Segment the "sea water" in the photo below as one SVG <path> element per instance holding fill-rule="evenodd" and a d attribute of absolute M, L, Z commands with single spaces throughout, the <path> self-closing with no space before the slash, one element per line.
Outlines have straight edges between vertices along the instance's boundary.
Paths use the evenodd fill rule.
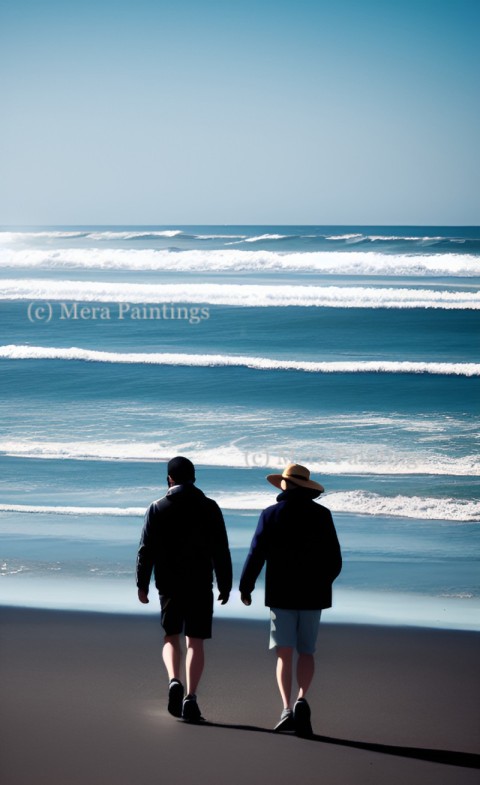
<path fill-rule="evenodd" d="M 158 613 L 156 601 L 146 608 L 137 604 L 134 567 L 145 508 L 166 491 L 166 461 L 178 453 L 190 457 L 197 466 L 197 484 L 223 508 L 231 546 L 236 586 L 260 510 L 275 501 L 276 491 L 264 478 L 292 461 L 306 465 L 326 489 L 319 501 L 332 510 L 344 556 L 344 570 L 334 586 L 334 608 L 323 615 L 329 620 L 450 626 L 469 629 L 480 627 L 478 414 L 480 362 L 478 357 L 480 228 L 399 227 L 153 226 L 145 227 L 5 227 L 0 231 L 0 536 L 0 587 L 3 604 Z M 216 611 L 220 615 L 266 616 L 260 576 L 251 609 L 243 608 L 235 588 L 230 604 Z"/>

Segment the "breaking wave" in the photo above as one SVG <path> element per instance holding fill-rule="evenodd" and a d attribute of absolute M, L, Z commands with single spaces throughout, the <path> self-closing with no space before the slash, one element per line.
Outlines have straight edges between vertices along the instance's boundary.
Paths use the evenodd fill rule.
<path fill-rule="evenodd" d="M 439 454 L 398 451 L 394 454 L 390 451 L 383 456 L 381 447 L 369 457 L 358 456 L 326 460 L 310 460 L 309 467 L 312 472 L 333 475 L 351 474 L 366 475 L 389 475 L 480 476 L 480 466 L 477 456 L 450 457 Z M 146 441 L 46 441 L 13 439 L 0 440 L 0 454 L 15 457 L 54 460 L 64 460 L 155 463 L 167 461 L 171 455 L 171 448 Z M 237 468 L 245 468 L 256 464 L 251 463 L 246 453 L 234 445 L 209 447 L 191 446 L 188 455 L 195 465 Z M 266 454 L 260 466 L 266 469 L 284 469 L 285 461 Z"/>
<path fill-rule="evenodd" d="M 187 303 L 221 305 L 237 307 L 284 307 L 395 308 L 480 309 L 480 292 L 470 292 L 407 288 L 320 286 L 194 283 L 172 284 L 140 284 L 66 280 L 32 279 L 7 279 L 0 282 L 0 300 L 36 300 L 100 302 L 151 303 Z"/>
<path fill-rule="evenodd" d="M 231 271 L 244 272 L 298 272 L 340 275 L 443 276 L 471 277 L 480 275 L 480 266 L 478 256 L 466 253 L 434 254 L 388 254 L 372 251 L 321 251 L 283 252 L 263 250 L 217 249 L 213 250 L 197 249 L 188 250 L 104 248 L 34 249 L 12 250 L 0 247 L 0 265 L 5 268 L 28 269 L 78 269 L 211 272 Z M 236 243 L 254 243 L 268 238 L 264 237 L 241 239 Z M 165 237 L 175 237 L 176 233 L 156 233 Z M 125 232 L 122 239 L 129 239 L 129 233 Z M 215 239 L 208 235 L 197 239 Z M 270 237 L 282 240 L 281 235 Z M 150 234 L 143 239 L 152 239 Z M 344 241 L 352 243 L 352 239 Z"/>
<path fill-rule="evenodd" d="M 333 492 L 322 497 L 325 503 L 332 511 L 368 515 L 380 515 L 388 517 L 404 517 L 425 520 L 443 520 L 463 522 L 475 522 L 480 521 L 480 501 L 446 498 L 407 496 L 398 495 L 393 497 L 382 496 L 378 494 L 364 491 L 349 491 L 347 492 Z"/>
<path fill-rule="evenodd" d="M 459 522 L 480 522 L 480 502 L 471 500 L 448 498 L 408 496 L 399 495 L 390 497 L 358 490 L 359 491 L 334 492 L 323 494 L 319 501 L 334 512 L 390 517 L 414 518 L 420 520 L 433 520 Z M 14 504 L 2 503 L 0 507 L 0 512 L 9 512 L 27 514 L 42 514 L 70 516 L 142 517 L 145 512 L 145 507 L 57 506 Z M 220 506 L 226 510 L 237 510 L 257 512 L 272 504 L 272 494 L 268 492 L 262 493 L 220 493 L 213 494 Z"/>
<path fill-rule="evenodd" d="M 339 226 L 337 231 L 322 231 L 322 227 L 295 227 L 283 226 L 279 227 L 239 226 L 220 227 L 214 226 L 202 226 L 200 234 L 197 227 L 188 226 L 166 227 L 149 227 L 145 226 L 100 228 L 82 226 L 69 228 L 43 228 L 35 230 L 8 230 L 0 231 L 0 243 L 8 243 L 15 244 L 39 241 L 58 241 L 84 239 L 97 242 L 124 241 L 172 238 L 191 240 L 217 239 L 221 241 L 236 239 L 249 243 L 280 240 L 293 240 L 298 241 L 313 240 L 319 243 L 380 245 L 397 246 L 402 243 L 407 247 L 433 247 L 440 246 L 446 249 L 450 247 L 454 250 L 460 245 L 478 250 L 480 246 L 480 238 L 475 235 L 475 228 L 459 227 L 457 235 L 439 234 L 434 231 L 425 234 L 410 227 L 404 234 L 400 234 L 400 227 L 390 227 L 390 233 L 380 231 L 381 227 L 376 227 L 376 231 L 372 231 L 373 227 L 344 228 Z M 283 233 L 278 233 L 275 229 L 282 229 Z"/>
<path fill-rule="evenodd" d="M 111 352 L 73 347 L 68 348 L 14 345 L 0 346 L 0 359 L 21 360 L 57 360 L 111 363 L 203 367 L 244 367 L 256 370 L 269 371 L 296 371 L 314 373 L 394 373 L 450 375 L 471 377 L 480 375 L 480 364 L 468 363 L 417 362 L 407 361 L 301 361 L 238 355 L 170 353 L 129 353 Z"/>

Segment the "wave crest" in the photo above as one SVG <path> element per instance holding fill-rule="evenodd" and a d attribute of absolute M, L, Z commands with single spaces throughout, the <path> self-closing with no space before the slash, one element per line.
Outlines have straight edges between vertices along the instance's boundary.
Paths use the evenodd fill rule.
<path fill-rule="evenodd" d="M 168 461 L 172 454 L 171 447 L 150 442 L 98 441 L 46 441 L 9 439 L 0 441 L 0 454 L 16 457 L 55 460 L 64 460 L 155 463 Z M 326 475 L 347 475 L 351 474 L 386 475 L 480 476 L 480 468 L 477 456 L 469 455 L 459 458 L 450 458 L 442 455 L 407 453 L 400 452 L 383 457 L 365 457 L 308 461 L 311 472 Z M 249 465 L 244 451 L 234 445 L 210 447 L 192 447 L 188 455 L 195 465 L 237 468 L 245 469 Z M 261 465 L 265 469 L 279 470 L 285 467 L 285 461 L 269 455 Z"/>
<path fill-rule="evenodd" d="M 69 348 L 13 345 L 0 346 L 0 359 L 21 360 L 59 360 L 110 363 L 203 367 L 242 367 L 258 370 L 298 371 L 312 373 L 396 373 L 450 375 L 473 377 L 480 375 L 480 364 L 468 363 L 415 362 L 407 361 L 302 361 L 237 355 L 170 353 L 124 353 L 85 349 L 74 347 Z"/>
<path fill-rule="evenodd" d="M 364 491 L 351 491 L 327 493 L 321 497 L 321 503 L 336 513 L 348 513 L 374 516 L 412 518 L 420 520 L 432 520 L 470 523 L 480 521 L 480 502 L 466 499 L 408 496 L 399 495 L 391 497 Z M 25 514 L 43 514 L 67 516 L 77 516 L 142 517 L 146 511 L 143 507 L 63 506 L 33 505 L 1 503 L 0 512 L 9 512 Z M 273 502 L 271 493 L 254 493 L 248 492 L 226 493 L 221 492 L 213 494 L 222 509 L 258 512 Z"/>
<path fill-rule="evenodd" d="M 208 272 L 234 271 L 239 272 L 314 272 L 327 275 L 413 276 L 417 277 L 438 276 L 473 277 L 480 274 L 479 257 L 472 254 L 386 254 L 373 251 L 321 251 L 285 252 L 262 250 L 219 249 L 215 250 L 194 249 L 188 250 L 107 248 L 31 249 L 14 250 L 0 247 L 0 265 L 6 268 L 29 269 L 79 269 Z M 237 239 L 237 243 L 256 242 L 264 238 Z M 344 239 L 347 244 L 358 242 L 358 238 Z M 178 235 L 172 231 L 161 236 L 174 237 Z M 136 235 L 134 239 L 147 239 L 147 235 Z M 126 241 L 129 233 L 123 233 Z M 197 239 L 207 240 L 207 236 Z"/>
<path fill-rule="evenodd" d="M 238 307 L 293 307 L 380 308 L 396 309 L 403 308 L 469 309 L 474 310 L 480 309 L 480 292 L 470 292 L 407 288 L 320 286 L 194 283 L 190 284 L 143 284 L 41 279 L 4 279 L 0 285 L 0 300 L 22 300 L 33 301 L 42 300 L 79 302 L 132 303 L 185 303 L 219 305 Z"/>
<path fill-rule="evenodd" d="M 480 502 L 476 501 L 450 498 L 407 496 L 398 495 L 394 497 L 388 497 L 365 491 L 349 491 L 347 492 L 333 492 L 324 496 L 325 503 L 333 511 L 338 512 L 391 517 L 401 517 L 414 518 L 422 520 L 445 520 L 461 522 L 480 522 Z"/>

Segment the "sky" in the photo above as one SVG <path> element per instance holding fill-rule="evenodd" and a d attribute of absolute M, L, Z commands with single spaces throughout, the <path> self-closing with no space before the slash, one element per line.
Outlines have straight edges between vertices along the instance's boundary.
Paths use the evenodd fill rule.
<path fill-rule="evenodd" d="M 478 225 L 480 221 L 480 46 L 480 1 L 474 0 L 215 0 L 0 0 L 0 81 L 2 116 L 0 127 L 0 225 L 219 224 L 315 224 Z"/>

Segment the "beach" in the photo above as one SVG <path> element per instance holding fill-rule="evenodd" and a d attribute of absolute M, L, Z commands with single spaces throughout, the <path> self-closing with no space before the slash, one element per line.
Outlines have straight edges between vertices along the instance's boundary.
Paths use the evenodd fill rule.
<path fill-rule="evenodd" d="M 480 520 L 479 401 L 480 230 L 478 112 L 480 2 L 255 2 L 25 3 L 19 0 L 2 4 L 0 70 L 4 70 L 0 231 L 0 785 L 480 785 Z M 211 552 L 215 619 L 197 699 L 205 721 L 194 726 L 170 715 L 158 591 L 173 617 L 178 596 L 202 592 Z M 314 681 L 307 697 L 312 709 L 313 738 L 274 732 L 282 711 L 266 604 L 322 609 Z M 179 538 L 170 517 L 149 522 L 171 486 L 186 480 L 213 505 L 182 508 Z M 319 493 L 309 508 L 279 509 L 280 489 L 270 478 L 287 473 L 294 485 L 308 476 Z M 238 591 L 253 544 L 267 543 L 248 607 Z M 332 518 L 341 551 L 343 569 L 334 572 L 323 531 Z M 183 477 L 167 467 L 182 455 L 194 468 Z M 270 549 L 270 523 L 291 537 Z M 233 579 L 229 601 L 222 606 L 230 581 L 224 530 L 228 537 Z M 187 620 L 188 632 L 204 630 L 205 617 Z M 270 590 L 272 572 L 284 595 L 274 602 Z M 222 532 L 221 559 L 214 531 Z M 303 577 L 311 588 L 297 595 Z M 281 552 L 281 570 L 271 562 Z"/>
<path fill-rule="evenodd" d="M 311 740 L 271 733 L 281 711 L 274 678 L 274 655 L 267 650 L 268 621 L 215 619 L 213 640 L 206 643 L 207 663 L 197 699 L 208 724 L 193 727 L 171 717 L 166 710 L 167 682 L 161 657 L 162 633 L 156 616 L 128 615 L 2 608 L 0 661 L 2 678 L 0 777 L 3 785 L 78 785 L 141 785 L 154 782 L 215 785 L 246 783 L 322 783 L 348 785 L 364 783 L 428 783 L 461 785 L 479 782 L 479 672 L 480 636 L 473 632 L 322 623 L 318 643 L 316 677 L 309 696 L 315 737 Z"/>
<path fill-rule="evenodd" d="M 4 785 L 140 785 L 154 782 L 204 785 L 416 783 L 479 783 L 470 756 L 478 750 L 479 573 L 480 521 L 478 448 L 478 340 L 480 231 L 477 227 L 379 226 L 114 226 L 0 227 L 0 300 L 3 332 L 0 350 L 0 578 L 2 590 L 1 672 L 2 676 L 0 782 Z M 311 695 L 314 741 L 272 734 L 280 712 L 260 574 L 250 609 L 243 606 L 236 591 L 225 608 L 218 607 L 198 702 L 209 725 L 191 728 L 167 714 L 161 631 L 155 605 L 138 606 L 134 584 L 135 558 L 146 508 L 166 492 L 166 464 L 174 455 L 185 455 L 195 464 L 198 487 L 218 502 L 226 520 L 236 588 L 261 509 L 274 503 L 277 493 L 264 478 L 292 461 L 306 466 L 326 489 L 318 501 L 332 511 L 345 565 L 334 587 L 333 609 L 322 617 L 316 680 Z"/>

